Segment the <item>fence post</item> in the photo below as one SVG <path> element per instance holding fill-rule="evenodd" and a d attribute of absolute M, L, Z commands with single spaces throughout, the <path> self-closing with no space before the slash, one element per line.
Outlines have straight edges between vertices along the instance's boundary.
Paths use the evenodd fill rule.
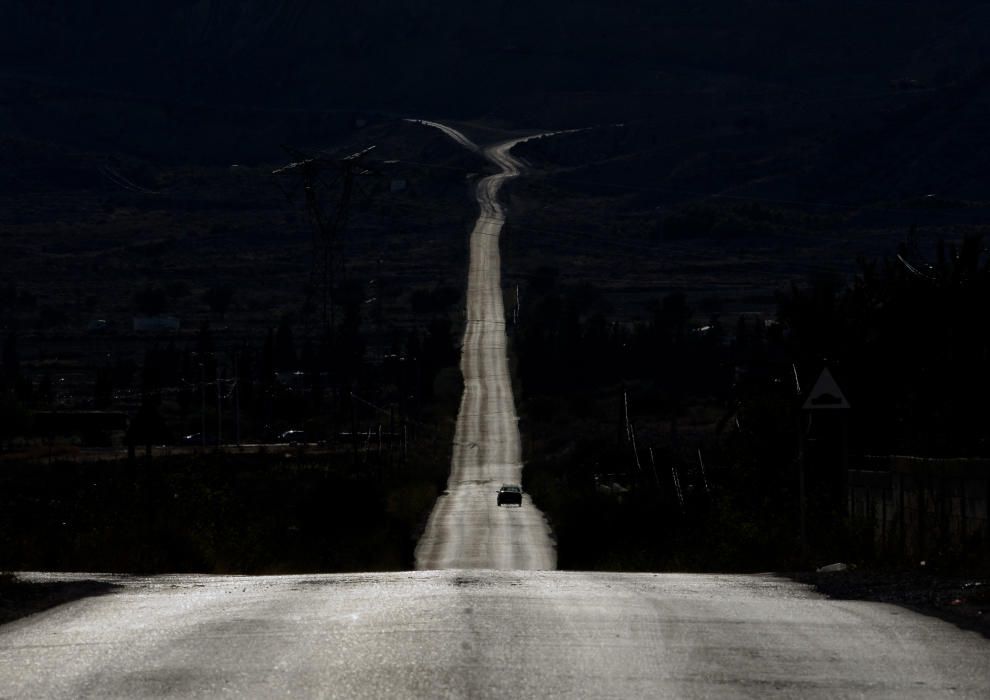
<path fill-rule="evenodd" d="M 906 528 L 907 521 L 905 511 L 906 506 L 903 474 L 898 473 L 897 478 L 899 502 L 900 551 L 900 557 L 907 557 L 908 542 Z"/>
<path fill-rule="evenodd" d="M 881 509 L 880 548 L 881 552 L 886 549 L 887 543 L 887 499 L 890 483 L 889 477 L 887 480 L 887 485 L 881 484 Z"/>

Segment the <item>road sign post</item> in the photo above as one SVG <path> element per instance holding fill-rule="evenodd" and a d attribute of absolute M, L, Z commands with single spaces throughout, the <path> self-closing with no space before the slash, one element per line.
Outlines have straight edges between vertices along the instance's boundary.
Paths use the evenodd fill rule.
<path fill-rule="evenodd" d="M 846 484 L 848 463 L 847 414 L 850 404 L 827 367 L 822 371 L 802 406 L 802 410 L 798 418 L 798 453 L 799 525 L 802 553 L 806 555 L 808 547 L 807 538 L 806 463 L 806 439 L 812 425 L 812 420 L 815 412 L 828 411 L 839 411 L 841 440 L 840 451 L 841 482 L 843 493 L 847 492 Z"/>

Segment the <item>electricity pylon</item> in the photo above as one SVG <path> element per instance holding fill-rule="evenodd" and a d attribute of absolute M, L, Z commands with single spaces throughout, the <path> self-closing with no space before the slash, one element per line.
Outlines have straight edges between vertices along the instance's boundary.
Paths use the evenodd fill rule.
<path fill-rule="evenodd" d="M 356 177 L 374 174 L 367 166 L 365 158 L 376 146 L 372 146 L 344 157 L 331 157 L 326 155 L 308 156 L 292 149 L 285 148 L 297 161 L 272 171 L 286 195 L 291 198 L 291 191 L 283 186 L 283 178 L 296 174 L 301 181 L 307 209 L 314 226 L 313 230 L 310 281 L 311 294 L 319 295 L 324 331 L 329 338 L 335 327 L 334 296 L 338 279 L 344 273 L 344 261 L 340 246 L 340 236 L 347 223 Z"/>

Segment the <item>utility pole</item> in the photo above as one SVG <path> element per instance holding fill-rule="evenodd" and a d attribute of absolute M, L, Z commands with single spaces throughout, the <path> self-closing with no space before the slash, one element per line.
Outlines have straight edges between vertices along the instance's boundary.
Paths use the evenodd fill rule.
<path fill-rule="evenodd" d="M 218 363 L 216 370 L 217 407 L 217 446 L 218 452 L 221 448 L 222 442 L 222 388 L 220 368 Z"/>
<path fill-rule="evenodd" d="M 311 284 L 319 295 L 324 332 L 330 337 L 335 327 L 334 295 L 336 291 L 337 275 L 344 271 L 343 258 L 339 248 L 339 236 L 348 221 L 355 177 L 373 173 L 364 165 L 364 158 L 376 147 L 372 146 L 342 158 L 331 158 L 327 156 L 307 157 L 303 154 L 289 152 L 302 159 L 272 171 L 276 178 L 296 173 L 301 179 L 307 208 L 314 226 L 313 247 L 311 256 L 312 264 L 310 276 Z M 328 180 L 339 182 L 340 187 L 330 213 L 326 211 L 320 197 L 320 187 L 329 187 Z"/>
<path fill-rule="evenodd" d="M 202 357 L 200 357 L 199 361 L 201 393 L 201 446 L 205 451 L 206 445 L 206 413 L 205 390 L 205 369 L 202 361 Z"/>
<path fill-rule="evenodd" d="M 812 421 L 815 414 L 826 415 L 837 412 L 842 431 L 838 469 L 842 470 L 839 478 L 840 490 L 847 492 L 841 494 L 848 503 L 847 473 L 848 467 L 846 428 L 847 415 L 850 405 L 844 394 L 836 382 L 829 369 L 825 366 L 802 405 L 798 417 L 798 453 L 797 457 L 798 473 L 800 530 L 802 553 L 806 557 L 808 548 L 807 534 L 806 473 L 806 440 L 812 426 Z"/>
<path fill-rule="evenodd" d="M 515 288 L 515 304 L 513 312 L 513 324 L 514 328 L 518 326 L 519 317 L 520 313 L 521 302 L 520 295 L 520 286 L 517 284 Z"/>
<path fill-rule="evenodd" d="M 241 447 L 240 424 L 239 391 L 238 358 L 235 352 L 234 359 L 234 383 L 233 387 L 234 397 L 235 435 L 236 446 Z"/>
<path fill-rule="evenodd" d="M 318 294 L 325 348 L 332 348 L 336 324 L 335 309 L 338 275 L 343 276 L 345 269 L 340 244 L 340 236 L 348 221 L 356 177 L 373 174 L 366 166 L 366 157 L 376 146 L 371 146 L 341 158 L 336 158 L 324 155 L 310 156 L 285 149 L 298 160 L 272 172 L 288 198 L 291 194 L 282 184 L 283 178 L 290 175 L 297 176 L 301 182 L 307 207 L 313 226 L 309 295 L 307 304 Z M 331 381 L 331 432 L 335 434 L 340 380 L 333 373 Z M 330 184 L 339 184 L 330 212 L 325 209 L 321 199 L 321 187 L 330 190 Z M 352 435 L 356 454 L 356 436 Z M 352 434 L 354 429 L 352 400 Z"/>
<path fill-rule="evenodd" d="M 657 491 L 659 493 L 661 489 L 661 486 L 656 466 L 656 463 L 654 455 L 654 451 L 651 446 L 648 450 Z"/>
<path fill-rule="evenodd" d="M 806 425 L 806 419 L 803 409 L 798 415 L 798 449 L 797 458 L 798 480 L 799 522 L 799 532 L 802 558 L 807 558 L 808 548 L 807 536 L 806 495 L 806 486 L 805 451 L 804 447 L 807 430 Z M 810 415 L 807 419 L 810 428 Z"/>
<path fill-rule="evenodd" d="M 393 457 L 395 442 L 395 425 L 394 406 L 390 405 L 389 410 L 388 446 L 388 466 L 391 473 L 394 469 L 394 457 Z"/>

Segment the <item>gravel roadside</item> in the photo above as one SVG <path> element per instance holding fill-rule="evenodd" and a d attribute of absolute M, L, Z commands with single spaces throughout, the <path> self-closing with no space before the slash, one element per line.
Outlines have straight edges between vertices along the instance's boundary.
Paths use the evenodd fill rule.
<path fill-rule="evenodd" d="M 819 592 L 836 599 L 864 600 L 897 604 L 925 614 L 936 616 L 966 629 L 977 631 L 990 639 L 990 577 L 935 573 L 921 570 L 885 570 L 852 569 L 838 572 L 803 572 L 792 575 L 795 580 L 814 585 Z"/>
<path fill-rule="evenodd" d="M 0 626 L 22 617 L 36 613 L 67 602 L 90 596 L 106 594 L 115 588 L 114 584 L 98 581 L 59 581 L 43 582 L 25 581 L 10 573 L 0 573 Z"/>

